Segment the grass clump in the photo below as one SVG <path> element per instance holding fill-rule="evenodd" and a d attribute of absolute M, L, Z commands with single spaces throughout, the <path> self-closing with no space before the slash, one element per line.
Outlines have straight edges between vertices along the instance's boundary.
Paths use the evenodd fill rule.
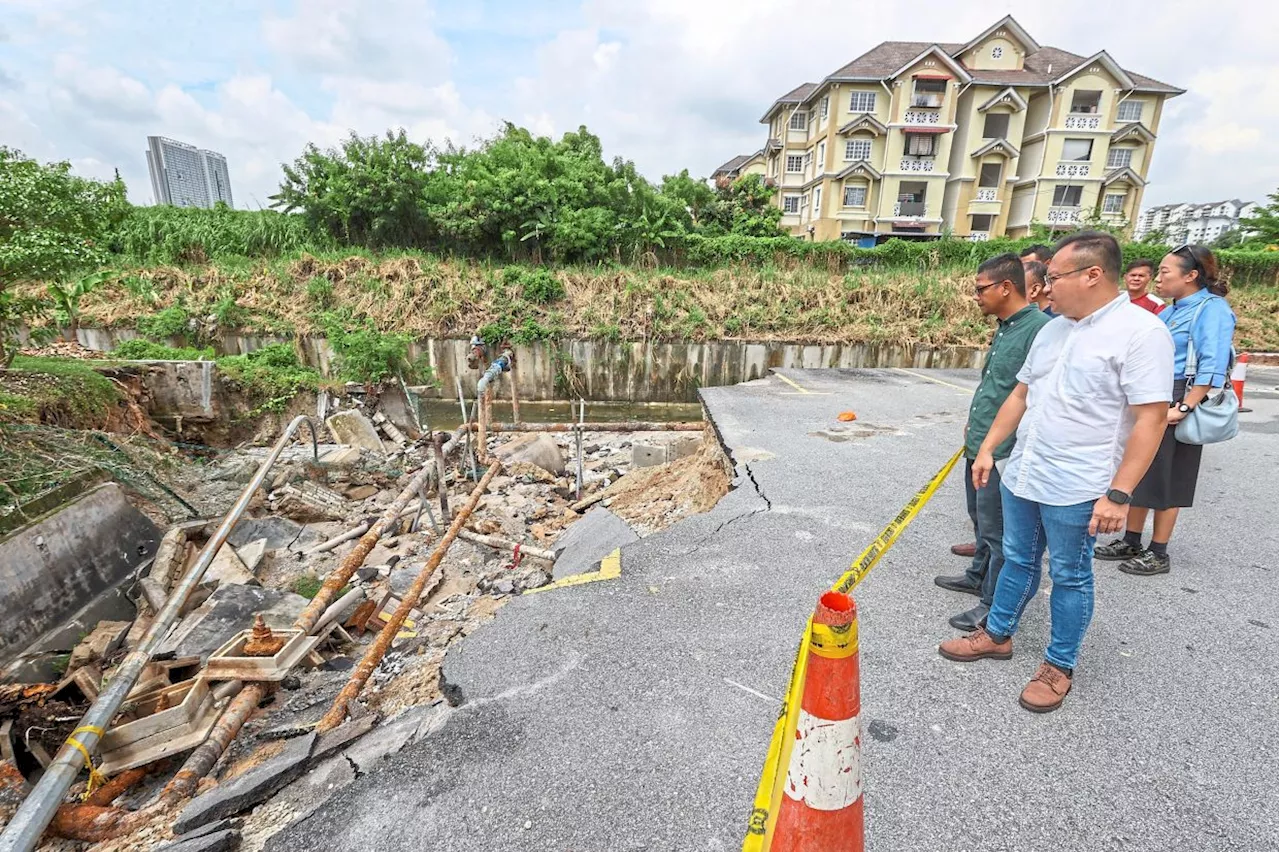
<path fill-rule="evenodd" d="M 410 359 L 410 345 L 412 338 L 409 334 L 380 331 L 369 317 L 356 318 L 346 314 L 327 314 L 324 321 L 328 342 L 334 352 L 337 377 L 344 381 L 375 384 L 398 376 L 413 384 L 424 384 L 433 381 L 433 372 L 424 358 Z"/>
<path fill-rule="evenodd" d="M 289 344 L 277 343 L 260 348 L 244 355 L 226 356 L 216 360 L 219 370 L 248 394 L 258 411 L 281 410 L 300 392 L 318 390 L 323 382 L 322 376 L 315 370 L 301 365 L 293 348 Z"/>
<path fill-rule="evenodd" d="M 146 338 L 157 341 L 186 335 L 188 331 L 190 318 L 186 310 L 180 306 L 176 305 L 164 309 L 153 315 L 139 317 L 136 326 L 139 333 Z"/>
<path fill-rule="evenodd" d="M 295 578 L 290 585 L 290 590 L 294 593 L 302 597 L 313 600 L 323 586 L 323 582 L 318 576 L 311 574 L 304 574 Z"/>
<path fill-rule="evenodd" d="M 111 352 L 113 356 L 122 360 L 174 360 L 189 361 L 214 359 L 214 350 L 210 347 L 200 348 L 174 347 L 141 338 L 124 341 Z"/>
<path fill-rule="evenodd" d="M 101 425 L 123 397 L 112 381 L 94 370 L 87 362 L 75 359 L 36 357 L 18 355 L 8 370 L 0 371 L 0 422 L 39 422 L 71 428 L 91 428 Z"/>

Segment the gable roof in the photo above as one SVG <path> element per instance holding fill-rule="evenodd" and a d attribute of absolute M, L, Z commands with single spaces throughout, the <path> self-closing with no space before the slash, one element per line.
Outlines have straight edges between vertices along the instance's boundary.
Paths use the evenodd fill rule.
<path fill-rule="evenodd" d="M 1140 122 L 1132 122 L 1113 132 L 1110 138 L 1111 142 L 1119 142 L 1129 137 L 1134 136 L 1143 141 L 1149 143 L 1155 140 L 1156 136 Z"/>
<path fill-rule="evenodd" d="M 1020 24 L 1010 15 L 1006 15 L 963 46 L 955 53 L 962 53 L 971 49 L 979 44 L 998 29 L 1004 28 L 1010 30 L 1018 41 L 1022 43 L 1027 49 L 1027 53 L 1032 53 L 1040 49 L 1040 46 Z"/>
<path fill-rule="evenodd" d="M 874 168 L 868 161 L 862 160 L 851 164 L 835 175 L 835 179 L 843 179 L 857 173 L 862 173 L 873 179 L 878 180 L 882 177 L 881 173 Z"/>
<path fill-rule="evenodd" d="M 772 116 L 780 107 L 790 104 L 799 104 L 809 96 L 818 85 L 814 83 L 804 83 L 777 99 L 773 103 L 761 119 L 761 123 L 768 122 Z"/>
<path fill-rule="evenodd" d="M 1109 71 L 1124 88 L 1131 89 L 1136 88 L 1136 83 L 1132 78 L 1106 51 L 1103 50 L 1080 62 L 1053 81 L 1056 85 L 1060 84 L 1080 72 L 1087 66 L 1097 64 Z"/>
<path fill-rule="evenodd" d="M 755 155 L 737 155 L 717 168 L 712 172 L 713 176 L 720 173 L 725 173 L 734 171 L 738 169 L 746 162 Z"/>
<path fill-rule="evenodd" d="M 878 81 L 891 77 L 936 46 L 940 48 L 950 56 L 964 46 L 953 44 L 937 44 L 930 42 L 895 42 L 885 41 L 863 54 L 825 78 L 824 82 L 851 81 Z"/>
<path fill-rule="evenodd" d="M 1128 181 L 1132 186 L 1146 186 L 1146 181 L 1129 167 L 1124 167 L 1115 170 L 1109 173 L 1104 177 L 1103 182 L 1104 187 L 1123 179 Z"/>
<path fill-rule="evenodd" d="M 997 138 L 989 142 L 973 152 L 972 157 L 980 157 L 990 153 L 1000 153 L 1009 158 L 1018 157 L 1019 153 L 1018 149 L 1005 139 Z"/>
<path fill-rule="evenodd" d="M 869 131 L 875 135 L 883 135 L 888 132 L 888 128 L 869 113 L 860 115 L 845 124 L 838 129 L 838 134 L 844 135 L 861 130 L 865 130 Z"/>
<path fill-rule="evenodd" d="M 1015 107 L 1015 111 L 1021 111 L 1027 109 L 1027 102 L 1016 91 L 1013 87 L 1006 87 L 994 95 L 984 103 L 978 107 L 978 112 L 985 112 L 1008 101 Z"/>

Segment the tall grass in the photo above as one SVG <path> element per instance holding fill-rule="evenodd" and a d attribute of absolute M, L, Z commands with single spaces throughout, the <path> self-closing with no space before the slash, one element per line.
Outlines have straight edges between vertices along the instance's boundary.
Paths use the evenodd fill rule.
<path fill-rule="evenodd" d="M 328 248 L 329 242 L 313 233 L 300 215 L 285 214 L 270 210 L 251 211 L 235 210 L 222 205 L 211 209 L 178 208 L 167 206 L 135 207 L 112 236 L 111 249 L 127 264 L 197 264 L 224 258 L 272 258 L 287 254 Z"/>

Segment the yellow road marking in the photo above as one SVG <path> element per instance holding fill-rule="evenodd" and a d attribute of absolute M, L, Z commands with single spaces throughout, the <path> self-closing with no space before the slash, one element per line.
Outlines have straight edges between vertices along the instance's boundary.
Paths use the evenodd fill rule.
<path fill-rule="evenodd" d="M 621 558 L 620 549 L 616 549 L 603 559 L 599 570 L 565 577 L 542 587 L 526 590 L 523 594 L 528 594 L 604 580 L 618 578 L 621 574 Z"/>
<path fill-rule="evenodd" d="M 801 394 L 807 395 L 813 393 L 812 392 L 801 386 L 781 373 L 776 371 L 772 374 L 792 387 Z"/>
<path fill-rule="evenodd" d="M 974 389 L 968 388 L 923 374 L 902 368 L 891 368 L 899 372 L 930 382 L 945 386 L 962 392 L 971 395 L 974 393 Z"/>

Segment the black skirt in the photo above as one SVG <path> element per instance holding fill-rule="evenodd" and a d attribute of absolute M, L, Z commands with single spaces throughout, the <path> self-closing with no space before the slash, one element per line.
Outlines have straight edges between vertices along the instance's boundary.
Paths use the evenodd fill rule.
<path fill-rule="evenodd" d="M 1133 495 L 1132 506 L 1156 510 L 1191 507 L 1193 503 L 1203 447 L 1199 445 L 1185 444 L 1175 439 L 1175 427 L 1169 426 L 1166 431 L 1154 460 Z M 1181 401 L 1185 392 L 1186 380 L 1177 380 L 1174 387 L 1173 398 L 1175 402 Z"/>

